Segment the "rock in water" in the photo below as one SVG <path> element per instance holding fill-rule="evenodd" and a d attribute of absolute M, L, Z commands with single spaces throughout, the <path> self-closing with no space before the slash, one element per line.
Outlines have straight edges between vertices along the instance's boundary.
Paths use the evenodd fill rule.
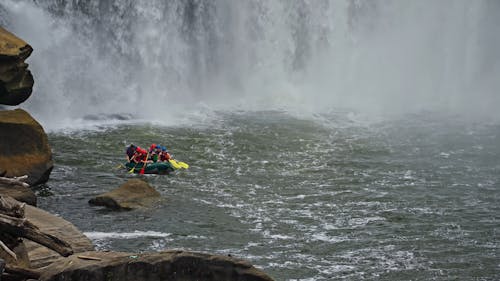
<path fill-rule="evenodd" d="M 0 171 L 4 171 L 6 177 L 11 177 L 28 175 L 27 184 L 34 185 L 46 182 L 53 168 L 52 153 L 49 145 L 47 136 L 41 125 L 35 120 L 25 111 L 20 109 L 9 111 L 0 111 Z"/>
<path fill-rule="evenodd" d="M 34 82 L 31 72 L 27 69 L 28 65 L 24 61 L 33 51 L 32 47 L 24 41 L 1 27 L 0 28 L 0 104 L 11 105 L 17 105 L 23 102 L 31 95 Z"/>
<path fill-rule="evenodd" d="M 89 204 L 104 206 L 114 209 L 118 209 L 129 210 L 149 206 L 153 202 L 160 197 L 160 194 L 152 187 L 144 181 L 137 179 L 133 179 L 128 181 L 116 189 L 106 193 L 99 195 L 95 198 L 89 200 Z"/>

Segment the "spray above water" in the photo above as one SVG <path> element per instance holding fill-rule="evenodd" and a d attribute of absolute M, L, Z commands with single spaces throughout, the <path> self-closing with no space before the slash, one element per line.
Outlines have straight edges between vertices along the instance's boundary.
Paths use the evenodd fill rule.
<path fill-rule="evenodd" d="M 406 113 L 424 110 L 485 115 L 491 117 L 500 103 L 498 95 L 500 68 L 500 36 L 497 31 L 500 6 L 497 1 L 371 1 L 365 0 L 311 1 L 197 1 L 134 1 L 130 0 L 56 1 L 20 1 L 4 0 L 0 6 L 1 22 L 32 45 L 35 51 L 29 61 L 36 80 L 34 94 L 26 104 L 32 113 L 50 126 L 62 120 L 77 120 L 83 117 L 125 113 L 140 118 L 174 123 L 188 115 L 195 115 L 204 110 L 283 110 L 293 112 L 321 113 L 343 108 L 369 113 Z"/>

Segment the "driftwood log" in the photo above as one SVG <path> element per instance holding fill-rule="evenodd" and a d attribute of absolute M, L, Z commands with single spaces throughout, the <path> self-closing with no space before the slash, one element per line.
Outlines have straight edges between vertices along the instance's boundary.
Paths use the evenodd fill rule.
<path fill-rule="evenodd" d="M 66 242 L 52 235 L 43 232 L 37 227 L 25 218 L 25 204 L 8 197 L 0 195 L 0 250 L 2 250 L 16 260 L 17 258 L 15 254 L 12 250 L 19 242 L 21 237 L 40 244 L 66 257 L 74 253 L 71 246 Z M 39 275 L 36 271 L 26 268 L 19 267 L 15 265 L 11 265 L 7 263 L 5 266 L 5 271 L 1 274 L 5 277 L 14 275 L 37 279 Z"/>
<path fill-rule="evenodd" d="M 0 177 L 0 183 L 8 185 L 16 185 L 25 187 L 29 187 L 30 186 L 29 184 L 24 182 L 28 177 L 27 175 L 23 175 L 25 176 L 9 178 L 1 176 Z"/>
<path fill-rule="evenodd" d="M 8 233 L 17 237 L 23 237 L 47 247 L 48 248 L 53 250 L 63 256 L 70 256 L 73 252 L 69 244 L 62 240 L 56 237 L 49 234 L 42 233 L 37 227 L 24 218 L 16 218 L 0 214 L 0 229 Z"/>

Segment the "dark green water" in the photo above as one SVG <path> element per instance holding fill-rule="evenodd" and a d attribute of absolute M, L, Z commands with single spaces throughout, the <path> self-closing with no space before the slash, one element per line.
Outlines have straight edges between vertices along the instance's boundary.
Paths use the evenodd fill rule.
<path fill-rule="evenodd" d="M 123 125 L 90 130 L 50 133 L 49 138 L 55 155 L 55 167 L 47 188 L 39 191 L 41 207 L 58 214 L 72 222 L 91 237 L 99 249 L 126 251 L 150 251 L 173 248 L 232 255 L 248 260 L 278 280 L 500 280 L 499 243 L 500 229 L 500 127 L 497 123 L 487 124 L 462 121 L 447 117 L 411 116 L 396 120 L 365 123 L 355 122 L 342 115 L 321 116 L 314 120 L 302 120 L 277 112 L 247 113 L 220 114 L 205 122 L 184 127 L 164 127 L 156 125 Z M 153 142 L 165 144 L 178 160 L 190 163 L 190 169 L 166 176 L 136 176 L 114 168 L 124 159 L 124 146 L 132 142 L 144 146 Z M 143 177 L 167 199 L 152 209 L 126 212 L 113 212 L 87 205 L 89 199 L 135 177 Z"/>

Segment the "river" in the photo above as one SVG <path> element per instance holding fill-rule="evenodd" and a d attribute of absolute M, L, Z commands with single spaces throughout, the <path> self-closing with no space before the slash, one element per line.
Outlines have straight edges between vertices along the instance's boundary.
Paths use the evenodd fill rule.
<path fill-rule="evenodd" d="M 278 280 L 436 280 L 465 279 L 496 280 L 500 275 L 498 265 L 499 234 L 500 126 L 495 123 L 487 124 L 434 115 L 409 116 L 395 120 L 364 121 L 351 114 L 339 113 L 304 120 L 278 111 L 218 113 L 191 126 L 176 127 L 146 124 L 99 126 L 89 130 L 62 131 L 50 133 L 49 139 L 54 151 L 56 165 L 48 184 L 38 191 L 40 207 L 62 216 L 73 223 L 90 237 L 100 250 L 135 251 L 155 251 L 163 249 L 182 249 L 231 255 L 248 260 Z M 147 175 L 131 175 L 116 166 L 123 162 L 125 145 L 133 143 L 146 146 L 153 142 L 165 144 L 177 159 L 189 163 L 191 168 L 167 176 Z M 110 190 L 131 178 L 143 178 L 161 193 L 165 200 L 149 209 L 126 212 L 116 212 L 88 205 L 88 199 Z"/>

